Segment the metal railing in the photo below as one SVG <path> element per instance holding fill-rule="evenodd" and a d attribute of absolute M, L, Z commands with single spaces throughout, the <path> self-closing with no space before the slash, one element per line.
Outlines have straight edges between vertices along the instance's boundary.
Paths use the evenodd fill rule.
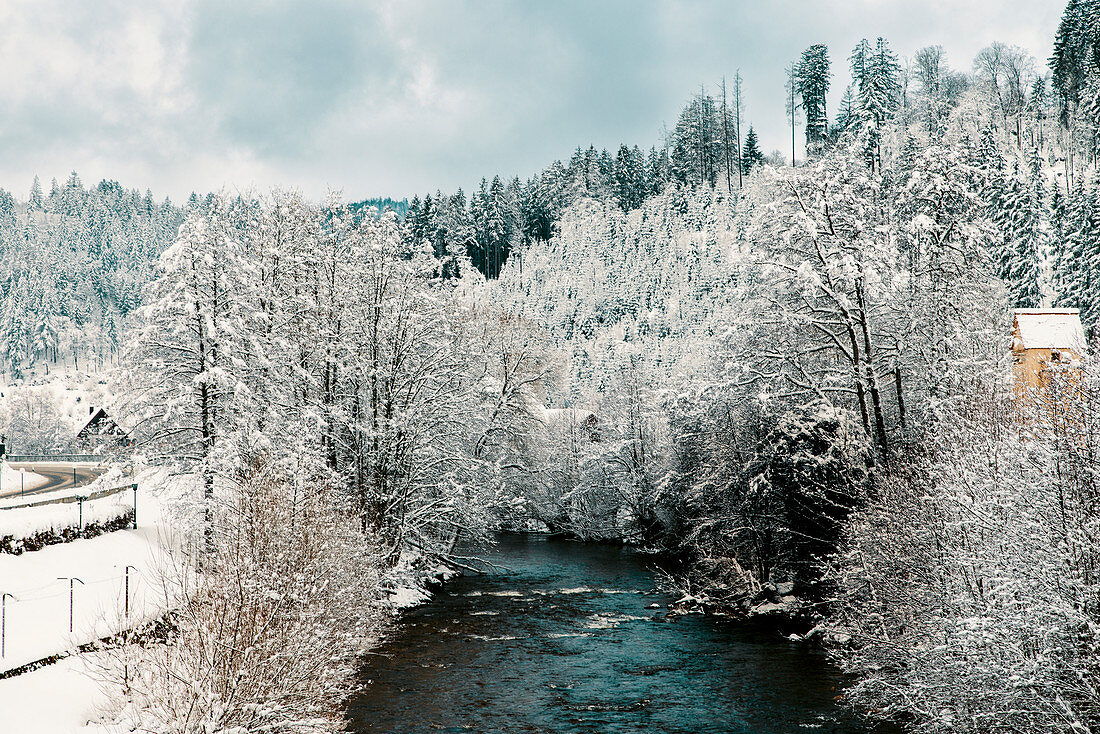
<path fill-rule="evenodd" d="M 0 511 L 30 508 L 54 504 L 81 503 L 88 501 L 96 500 L 129 490 L 135 493 L 134 504 L 136 509 L 136 498 L 137 484 L 128 484 L 98 491 L 83 495 L 70 495 L 14 505 L 0 506 Z"/>
<path fill-rule="evenodd" d="M 2 457 L 9 463 L 27 463 L 50 462 L 102 462 L 107 460 L 112 457 L 106 455 L 88 454 L 29 454 L 25 455 L 13 454 L 9 454 Z"/>

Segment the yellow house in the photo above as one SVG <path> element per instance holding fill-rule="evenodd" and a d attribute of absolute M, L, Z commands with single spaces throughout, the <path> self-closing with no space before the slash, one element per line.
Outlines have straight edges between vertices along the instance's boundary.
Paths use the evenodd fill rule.
<path fill-rule="evenodd" d="M 1051 390 L 1057 391 L 1057 383 L 1052 382 L 1056 375 L 1072 375 L 1080 366 L 1086 352 L 1086 343 L 1078 309 L 1039 308 L 1035 309 L 1015 309 L 1014 314 L 1013 337 L 1012 347 L 1014 387 L 1018 409 L 1034 407 L 1037 401 L 1049 404 L 1056 397 Z"/>

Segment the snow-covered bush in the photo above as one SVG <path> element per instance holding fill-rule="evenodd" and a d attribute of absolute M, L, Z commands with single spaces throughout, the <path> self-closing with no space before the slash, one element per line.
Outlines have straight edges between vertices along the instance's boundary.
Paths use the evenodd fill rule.
<path fill-rule="evenodd" d="M 853 516 L 832 576 L 838 593 L 826 637 L 836 643 L 835 657 L 855 681 L 846 694 L 853 706 L 886 717 L 905 716 L 915 732 L 1085 732 L 1100 727 L 1100 542 L 1100 456 L 1095 448 L 1100 429 L 1100 391 L 1093 375 L 1075 387 L 1070 420 L 1044 426 L 1032 417 L 1022 421 L 1005 386 L 992 382 L 970 396 L 969 405 L 944 417 L 925 456 L 883 483 L 873 501 Z"/>
<path fill-rule="evenodd" d="M 813 591 L 821 576 L 820 561 L 835 550 L 849 513 L 866 499 L 872 451 L 859 419 L 849 411 L 819 401 L 782 415 L 732 482 L 718 485 L 706 477 L 694 488 L 689 512 L 696 522 L 687 545 L 699 561 L 699 571 L 709 578 L 697 580 L 711 595 L 746 595 L 761 583 L 794 582 L 796 590 L 803 594 Z M 729 574 L 723 565 L 736 566 L 737 573 Z M 739 586 L 724 588 L 731 580 L 739 581 Z"/>
<path fill-rule="evenodd" d="M 16 451 L 25 454 L 42 454 L 69 451 L 75 448 L 75 431 L 62 413 L 60 407 L 51 390 L 42 387 L 16 386 L 5 388 L 5 393 L 0 400 L 0 433 L 7 435 L 10 453 Z"/>
<path fill-rule="evenodd" d="M 175 593 L 167 644 L 126 644 L 111 653 L 104 674 L 121 691 L 115 716 L 125 725 L 144 731 L 179 734 L 239 731 L 294 732 L 339 731 L 343 701 L 353 682 L 361 655 L 379 637 L 383 616 L 378 592 L 378 549 L 360 530 L 358 517 L 331 501 L 333 488 L 314 483 L 303 484 L 273 465 L 259 465 L 239 484 L 232 503 L 222 504 L 215 518 L 213 550 L 196 559 L 177 554 L 171 567 L 164 569 L 166 586 Z"/>

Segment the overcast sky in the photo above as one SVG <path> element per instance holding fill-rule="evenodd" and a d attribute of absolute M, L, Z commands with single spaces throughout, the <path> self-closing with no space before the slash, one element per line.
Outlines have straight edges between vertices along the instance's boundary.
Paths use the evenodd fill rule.
<path fill-rule="evenodd" d="M 352 199 L 378 195 L 400 196 L 470 186 L 493 173 L 526 177 L 579 146 L 653 145 L 701 83 L 715 90 L 723 75 L 743 74 L 745 118 L 757 128 L 765 150 L 790 147 L 783 102 L 783 68 L 809 44 L 827 43 L 834 69 L 830 117 L 847 81 L 847 55 L 861 37 L 885 36 L 902 57 L 928 44 L 942 44 L 952 67 L 969 70 L 974 53 L 994 40 L 1025 47 L 1044 65 L 1065 2 L 1058 0 L 812 0 L 657 2 L 579 1 L 465 2 L 454 0 L 379 2 L 114 1 L 0 0 L 0 185 L 24 197 L 34 175 L 62 180 L 75 168 L 87 184 L 106 178 L 178 200 L 192 191 L 294 185 L 315 198 L 334 188 Z"/>

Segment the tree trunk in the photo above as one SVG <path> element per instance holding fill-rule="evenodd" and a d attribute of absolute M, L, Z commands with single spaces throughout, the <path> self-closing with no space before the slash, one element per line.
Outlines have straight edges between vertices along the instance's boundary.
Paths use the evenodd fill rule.
<path fill-rule="evenodd" d="M 907 431 L 907 426 L 905 404 L 903 398 L 901 366 L 895 363 L 894 372 L 896 395 L 899 414 L 899 421 L 903 433 Z"/>
<path fill-rule="evenodd" d="M 856 283 L 857 300 L 860 308 L 860 324 L 864 345 L 863 357 L 874 411 L 876 435 L 884 458 L 888 459 L 889 453 L 888 441 L 885 423 L 882 410 L 881 398 L 877 383 L 877 378 L 873 365 L 872 343 L 870 339 L 866 303 L 862 279 Z"/>

